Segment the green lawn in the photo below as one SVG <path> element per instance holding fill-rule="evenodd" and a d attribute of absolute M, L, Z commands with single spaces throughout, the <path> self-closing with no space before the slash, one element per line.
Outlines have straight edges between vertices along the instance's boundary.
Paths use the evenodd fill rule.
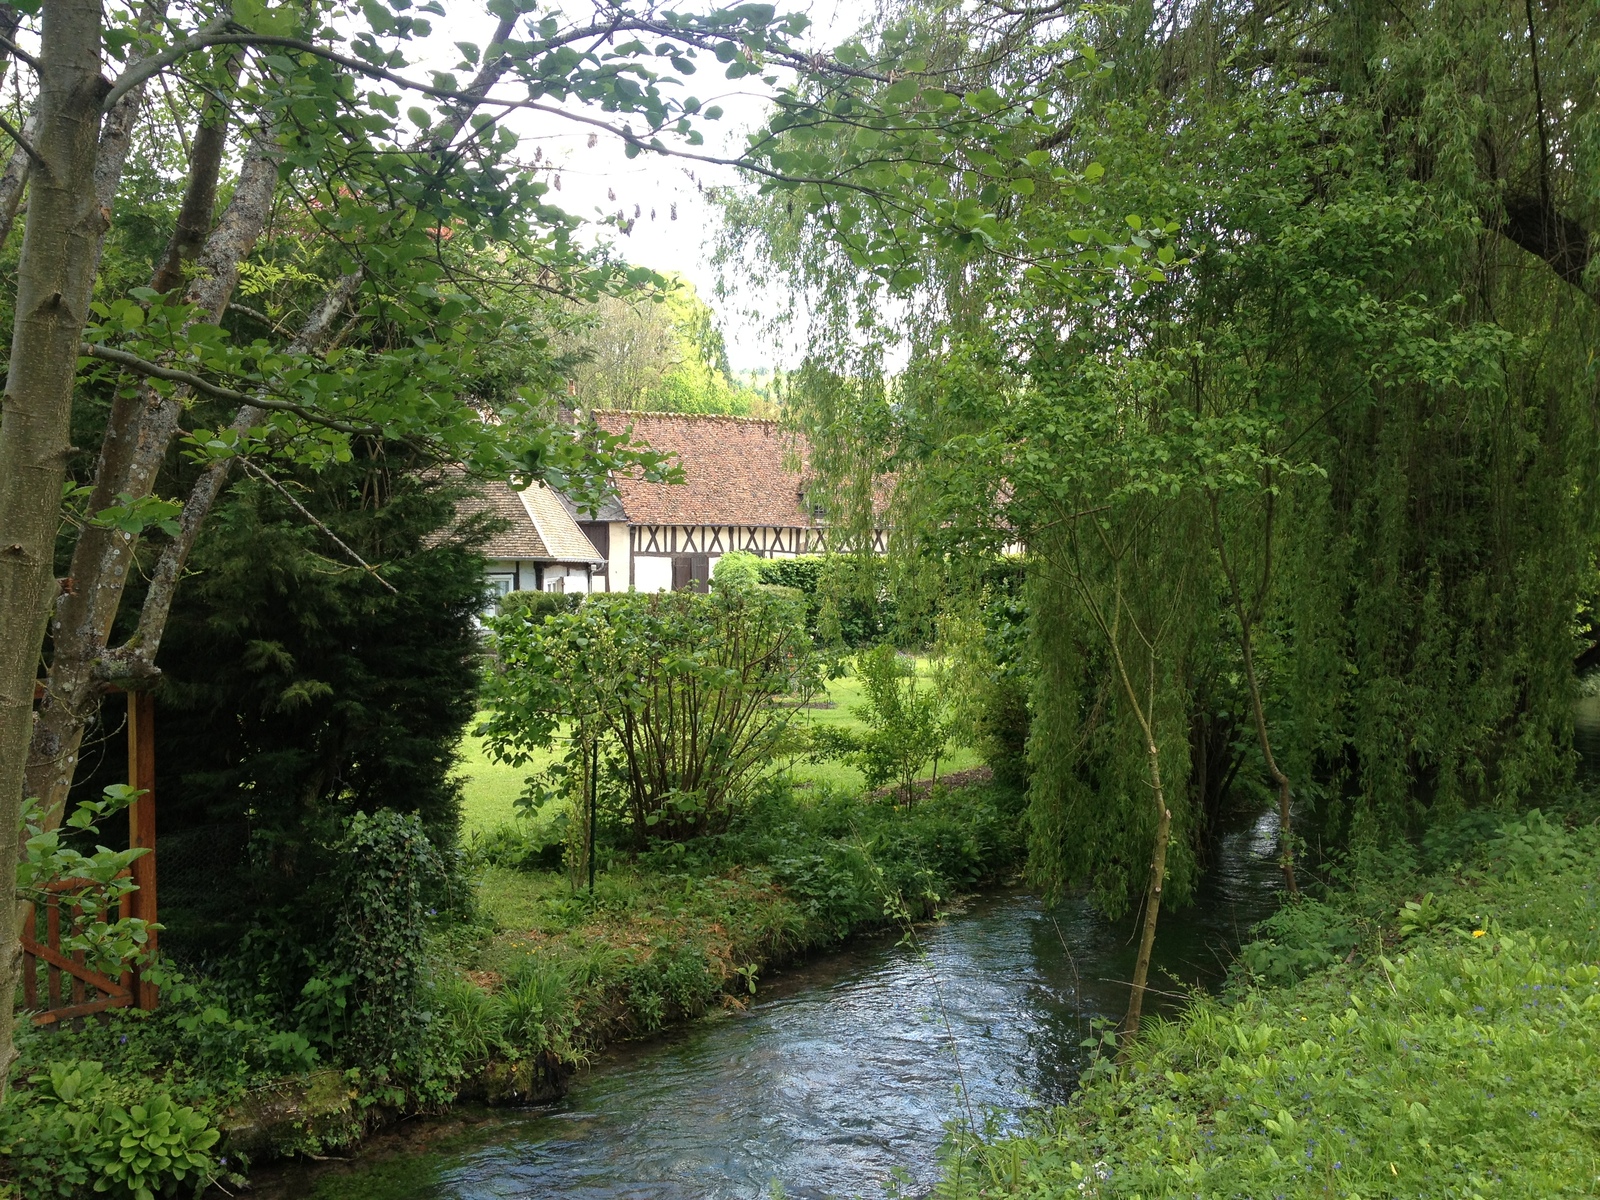
<path fill-rule="evenodd" d="M 801 719 L 819 724 L 847 727 L 853 730 L 863 730 L 864 724 L 854 713 L 863 702 L 860 680 L 852 673 L 847 677 L 831 681 L 826 685 L 826 695 L 817 699 L 833 702 L 834 707 L 804 710 Z M 827 784 L 844 789 L 860 789 L 866 785 L 861 772 L 854 767 L 836 761 L 819 764 L 796 763 L 790 768 L 796 781 Z M 941 776 L 948 771 L 963 769 L 978 765 L 981 760 L 975 752 L 965 747 L 952 747 L 950 757 L 939 759 L 938 770 Z M 918 658 L 918 674 L 927 674 L 929 659 Z"/>
<path fill-rule="evenodd" d="M 464 780 L 462 831 L 465 837 L 517 819 L 514 803 L 523 790 L 525 777 L 548 766 L 556 758 L 556 752 L 540 753 L 534 761 L 521 767 L 513 767 L 492 761 L 485 752 L 483 741 L 471 732 L 479 722 L 475 719 L 461 745 L 460 772 Z"/>
<path fill-rule="evenodd" d="M 518 769 L 494 762 L 485 753 L 482 740 L 469 732 L 462 742 L 461 773 L 465 781 L 462 830 L 466 837 L 519 818 L 513 803 L 523 790 L 525 777 L 548 766 L 561 750 L 539 754 L 534 761 Z M 854 711 L 862 702 L 860 681 L 853 675 L 828 682 L 825 694 L 817 700 L 831 702 L 834 707 L 806 709 L 798 715 L 801 720 L 821 724 L 864 728 Z M 864 788 L 864 780 L 859 770 L 836 761 L 821 764 L 781 763 L 777 768 L 790 771 L 796 781 L 830 785 L 847 790 Z M 979 756 L 970 749 L 952 747 L 951 755 L 938 761 L 939 774 L 979 765 Z M 919 672 L 927 671 L 928 659 L 918 659 Z"/>

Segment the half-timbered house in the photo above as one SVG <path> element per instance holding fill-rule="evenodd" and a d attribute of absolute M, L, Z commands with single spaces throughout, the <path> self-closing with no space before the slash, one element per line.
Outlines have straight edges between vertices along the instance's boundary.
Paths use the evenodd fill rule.
<path fill-rule="evenodd" d="M 516 591 L 588 592 L 605 588 L 594 581 L 605 574 L 606 560 L 575 522 L 571 506 L 561 494 L 540 483 L 517 492 L 502 482 L 484 483 L 458 505 L 460 515 L 485 512 L 497 520 L 499 527 L 483 548 L 489 585 L 497 597 Z"/>
<path fill-rule="evenodd" d="M 682 484 L 656 484 L 633 479 L 617 479 L 615 501 L 591 519 L 580 517 L 580 526 L 605 559 L 606 590 L 654 591 L 695 587 L 704 591 L 718 557 L 733 549 L 781 559 L 825 550 L 825 527 L 807 500 L 806 445 L 773 421 L 731 416 L 598 410 L 593 418 L 610 433 L 631 433 L 658 451 L 673 453 L 686 478 Z"/>

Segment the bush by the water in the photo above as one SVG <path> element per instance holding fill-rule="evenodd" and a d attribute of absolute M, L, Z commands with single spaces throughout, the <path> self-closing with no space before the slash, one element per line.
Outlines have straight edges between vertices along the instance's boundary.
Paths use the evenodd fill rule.
<path fill-rule="evenodd" d="M 1452 868 L 1429 876 L 1407 851 L 1358 860 L 1344 891 L 1290 905 L 1259 929 L 1267 937 L 1243 951 L 1237 986 L 1228 998 L 1197 998 L 1180 1019 L 1147 1024 L 1122 1066 L 1100 1059 L 1072 1100 L 1017 1136 L 954 1142 L 940 1196 L 1253 1197 L 1586 1197 L 1595 1195 L 1600 1172 L 1600 892 L 1600 827 L 1566 829 L 1534 814 L 1502 827 Z"/>

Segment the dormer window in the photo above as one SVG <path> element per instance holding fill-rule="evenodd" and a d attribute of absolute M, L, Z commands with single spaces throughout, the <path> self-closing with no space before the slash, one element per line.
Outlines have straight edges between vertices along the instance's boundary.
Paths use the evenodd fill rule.
<path fill-rule="evenodd" d="M 827 518 L 827 505 L 819 490 L 812 486 L 804 486 L 797 490 L 797 499 L 801 508 L 805 512 L 814 520 L 819 521 Z"/>

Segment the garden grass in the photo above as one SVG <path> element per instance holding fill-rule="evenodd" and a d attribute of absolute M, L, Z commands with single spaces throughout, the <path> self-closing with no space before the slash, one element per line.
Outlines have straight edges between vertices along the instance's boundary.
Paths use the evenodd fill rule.
<path fill-rule="evenodd" d="M 527 776 L 546 767 L 555 759 L 557 752 L 540 752 L 532 762 L 521 767 L 514 767 L 493 761 L 485 751 L 484 740 L 472 732 L 482 718 L 482 713 L 471 724 L 459 747 L 459 773 L 463 781 L 463 795 L 461 833 L 464 839 L 470 839 L 473 834 L 486 832 L 496 826 L 520 819 L 515 806 L 516 799 L 522 794 Z"/>
<path fill-rule="evenodd" d="M 514 803 L 523 791 L 527 777 L 552 763 L 561 751 L 540 752 L 531 763 L 517 768 L 494 762 L 485 752 L 483 741 L 471 731 L 482 719 L 482 713 L 473 722 L 460 746 L 460 774 L 463 780 L 462 836 L 465 840 L 505 823 L 521 820 Z M 818 701 L 832 703 L 832 707 L 801 710 L 799 721 L 843 727 L 859 732 L 866 727 L 855 711 L 863 702 L 860 681 L 853 673 L 827 683 Z M 796 783 L 849 791 L 862 789 L 866 782 L 857 768 L 835 761 L 818 764 L 799 762 L 775 764 L 777 770 L 786 771 Z M 938 761 L 939 775 L 979 765 L 981 759 L 975 751 L 965 747 L 952 747 L 949 756 Z M 919 673 L 927 674 L 929 659 L 918 658 Z"/>
<path fill-rule="evenodd" d="M 866 725 L 855 711 L 864 703 L 860 679 L 852 672 L 844 677 L 826 682 L 824 694 L 817 699 L 833 703 L 833 707 L 804 709 L 800 720 L 815 724 L 845 728 L 855 732 L 864 732 Z M 824 785 L 843 790 L 864 789 L 865 781 L 860 771 L 852 766 L 835 761 L 817 764 L 798 762 L 786 766 L 791 778 L 801 784 Z M 982 762 L 979 755 L 970 748 L 952 746 L 949 755 L 938 761 L 939 774 L 972 767 Z M 918 675 L 927 675 L 930 665 L 929 658 L 919 657 L 917 661 Z"/>

